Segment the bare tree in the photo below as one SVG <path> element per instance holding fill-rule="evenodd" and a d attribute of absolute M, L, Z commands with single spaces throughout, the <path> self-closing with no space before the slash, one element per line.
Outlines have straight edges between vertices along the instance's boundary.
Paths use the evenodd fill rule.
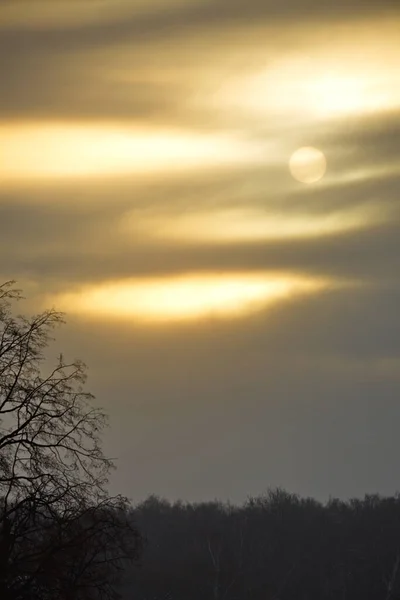
<path fill-rule="evenodd" d="M 114 596 L 115 575 L 123 568 L 124 561 L 139 558 L 140 537 L 132 523 L 127 500 L 120 496 L 110 497 L 107 492 L 108 476 L 114 463 L 103 455 L 100 436 L 107 424 L 106 413 L 93 405 L 93 396 L 84 390 L 86 375 L 85 365 L 77 360 L 67 364 L 61 354 L 47 376 L 42 374 L 45 351 L 51 339 L 50 332 L 63 321 L 63 315 L 51 309 L 29 319 L 22 316 L 14 317 L 11 310 L 13 301 L 17 301 L 22 297 L 12 281 L 0 286 L 0 590 L 0 598 L 60 598 L 66 599 L 109 598 Z"/>

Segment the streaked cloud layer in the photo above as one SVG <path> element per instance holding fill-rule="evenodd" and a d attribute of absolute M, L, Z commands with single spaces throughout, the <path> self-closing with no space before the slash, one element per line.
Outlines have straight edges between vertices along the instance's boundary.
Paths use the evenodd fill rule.
<path fill-rule="evenodd" d="M 347 494 L 397 489 L 394 456 L 400 450 L 397 439 L 390 440 L 397 409 L 400 326 L 397 309 L 399 297 L 400 51 L 398 40 L 400 13 L 397 1 L 307 2 L 138 0 L 13 0 L 0 6 L 0 54 L 3 64 L 0 103 L 0 269 L 3 279 L 17 278 L 35 310 L 53 303 L 71 315 L 61 342 L 88 362 L 99 399 L 111 409 L 114 426 L 108 441 L 113 455 L 121 454 L 118 485 L 136 498 L 150 492 L 192 498 L 215 496 L 238 498 L 281 484 L 304 493 Z M 308 186 L 292 179 L 289 168 L 290 157 L 300 146 L 316 146 L 326 156 L 327 172 L 319 182 Z"/>
<path fill-rule="evenodd" d="M 262 309 L 270 303 L 297 293 L 302 293 L 323 289 L 327 284 L 322 281 L 309 281 L 293 277 L 263 273 L 233 273 L 228 275 L 204 274 L 197 276 L 184 276 L 168 278 L 143 279 L 110 283 L 83 291 L 76 295 L 68 294 L 58 299 L 58 304 L 66 310 L 83 312 L 89 315 L 102 315 L 110 318 L 144 320 L 150 323 L 181 321 L 206 317 L 217 318 L 230 318 Z"/>
<path fill-rule="evenodd" d="M 64 179 L 83 177 L 97 177 L 125 175 L 157 174 L 158 172 L 185 171 L 185 169 L 208 168 L 247 163 L 261 163 L 261 150 L 224 136 L 193 134 L 189 131 L 180 132 L 168 131 L 164 132 L 132 127 L 128 125 L 116 127 L 101 123 L 88 126 L 69 124 L 40 123 L 32 125 L 28 123 L 19 125 L 4 125 L 0 132 L 0 143 L 5 151 L 2 160 L 0 176 L 5 183 L 19 182 L 23 179 L 31 180 Z"/>

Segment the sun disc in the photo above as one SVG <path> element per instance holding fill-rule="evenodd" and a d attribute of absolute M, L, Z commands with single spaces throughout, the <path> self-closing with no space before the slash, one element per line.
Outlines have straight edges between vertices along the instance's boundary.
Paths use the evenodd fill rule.
<path fill-rule="evenodd" d="M 314 183 L 320 180 L 325 174 L 327 165 L 325 155 L 321 151 L 316 148 L 310 147 L 302 147 L 293 153 L 289 162 L 289 168 L 292 175 L 296 180 L 302 183 Z"/>

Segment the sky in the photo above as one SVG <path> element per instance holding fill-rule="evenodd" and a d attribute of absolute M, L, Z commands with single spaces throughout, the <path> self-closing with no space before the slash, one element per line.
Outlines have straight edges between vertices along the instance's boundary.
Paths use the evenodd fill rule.
<path fill-rule="evenodd" d="M 67 325 L 58 332 L 52 351 L 83 359 L 88 366 L 88 387 L 111 416 L 104 449 L 118 464 L 109 488 L 138 502 L 151 494 L 194 501 L 218 498 L 238 502 L 276 486 L 321 499 L 400 491 L 400 315 L 400 44 L 400 5 L 397 0 L 286 0 L 0 0 L 0 280 L 16 279 L 26 298 L 20 309 L 29 314 L 53 307 L 66 313 Z M 318 150 L 316 162 L 308 150 L 295 154 L 301 148 Z"/>

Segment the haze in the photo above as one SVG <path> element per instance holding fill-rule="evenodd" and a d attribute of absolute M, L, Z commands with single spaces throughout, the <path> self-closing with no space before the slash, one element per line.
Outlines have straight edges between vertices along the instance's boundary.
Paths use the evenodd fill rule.
<path fill-rule="evenodd" d="M 291 0 L 279 3 L 268 0 L 146 0 L 2 0 L 0 7 L 0 54 L 2 58 L 0 108 L 0 268 L 1 280 L 16 279 L 25 293 L 24 313 L 53 306 L 67 312 L 67 326 L 57 334 L 54 350 L 82 358 L 89 366 L 88 386 L 112 417 L 105 449 L 119 464 L 110 486 L 138 502 L 152 492 L 171 499 L 201 500 L 215 497 L 239 501 L 273 486 L 321 498 L 398 491 L 400 356 L 400 213 L 399 209 L 400 173 L 400 5 L 396 2 Z M 315 147 L 326 157 L 326 172 L 308 185 L 291 177 L 289 159 L 300 147 Z"/>

